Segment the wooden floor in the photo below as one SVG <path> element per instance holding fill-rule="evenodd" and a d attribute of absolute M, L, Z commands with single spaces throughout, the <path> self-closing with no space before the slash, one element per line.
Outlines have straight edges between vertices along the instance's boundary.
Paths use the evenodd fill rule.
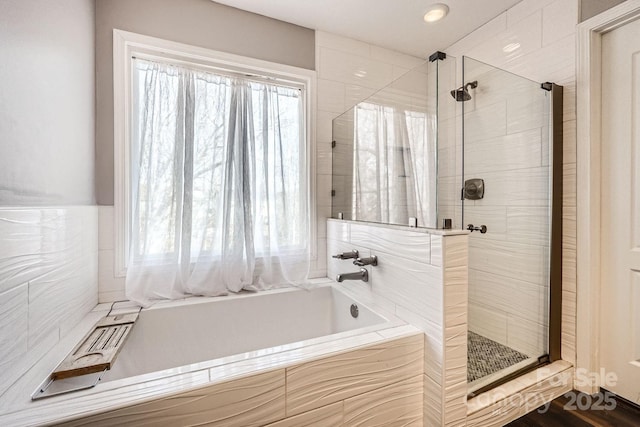
<path fill-rule="evenodd" d="M 640 409 L 633 405 L 608 393 L 591 396 L 575 392 L 571 392 L 552 401 L 547 411 L 543 407 L 508 424 L 507 427 L 542 427 L 546 426 L 577 427 L 589 427 L 593 426 L 604 427 L 614 426 L 619 427 L 640 427 Z M 612 405 L 611 401 L 615 402 L 615 409 L 610 409 Z"/>

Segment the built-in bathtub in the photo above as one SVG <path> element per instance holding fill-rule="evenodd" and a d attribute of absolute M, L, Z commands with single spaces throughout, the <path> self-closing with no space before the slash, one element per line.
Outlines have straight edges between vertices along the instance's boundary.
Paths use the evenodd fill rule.
<path fill-rule="evenodd" d="M 247 294 L 222 298 L 193 298 L 186 301 L 158 305 L 142 311 L 112 370 L 105 374 L 103 382 L 115 380 L 199 363 L 236 355 L 249 358 L 299 347 L 303 341 L 321 337 L 332 338 L 341 333 L 383 324 L 387 319 L 356 302 L 332 286 L 322 286 L 311 290 L 284 290 L 255 294 Z M 351 304 L 357 307 L 357 318 L 351 315 Z"/>
<path fill-rule="evenodd" d="M 190 298 L 185 300 L 159 303 L 143 310 L 114 366 L 94 388 L 33 401 L 29 396 L 100 317 L 105 316 L 108 305 L 99 306 L 64 340 L 2 397 L 3 403 L 0 409 L 0 425 L 40 425 L 72 420 L 120 409 L 232 380 L 299 366 L 307 361 L 381 344 L 399 338 L 420 335 L 418 330 L 397 319 L 391 313 L 375 312 L 330 284 L 318 284 L 312 290 L 296 289 L 282 289 L 253 294 L 249 293 L 215 298 Z M 416 342 L 422 343 L 422 337 L 412 340 L 411 360 L 415 368 L 418 360 Z M 352 316 L 352 305 L 357 305 L 357 317 Z M 400 369 L 409 365 L 401 361 Z M 403 349 L 390 349 L 401 354 Z"/>

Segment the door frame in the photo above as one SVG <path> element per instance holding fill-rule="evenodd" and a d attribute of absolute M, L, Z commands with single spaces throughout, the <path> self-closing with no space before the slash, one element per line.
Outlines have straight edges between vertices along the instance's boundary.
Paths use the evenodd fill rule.
<path fill-rule="evenodd" d="M 576 368 L 589 373 L 599 373 L 601 365 L 599 351 L 600 322 L 601 264 L 600 256 L 601 244 L 600 234 L 601 216 L 600 211 L 601 189 L 601 121 L 602 116 L 601 103 L 601 71 L 602 63 L 601 50 L 602 38 L 604 34 L 640 17 L 640 0 L 627 0 L 627 1 L 578 25 L 576 33 L 577 41 L 577 104 L 576 108 L 577 120 L 577 198 L 577 300 L 576 327 Z M 580 391 L 592 394 L 598 391 L 599 383 L 585 384 L 578 374 L 575 388 Z"/>

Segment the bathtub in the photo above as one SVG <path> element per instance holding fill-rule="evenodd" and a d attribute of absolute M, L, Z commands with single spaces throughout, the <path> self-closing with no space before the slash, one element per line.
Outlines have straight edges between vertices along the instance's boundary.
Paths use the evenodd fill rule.
<path fill-rule="evenodd" d="M 418 333 L 417 329 L 396 318 L 370 301 L 363 305 L 350 294 L 348 284 L 320 283 L 311 290 L 284 289 L 214 298 L 196 297 L 178 301 L 162 302 L 142 311 L 128 339 L 112 367 L 93 388 L 33 401 L 28 397 L 93 325 L 99 319 L 105 315 L 110 305 L 101 304 L 79 326 L 55 347 L 3 396 L 4 403 L 0 411 L 0 425 L 43 425 L 76 419 L 208 386 L 230 380 L 290 366 L 329 355 L 363 347 Z"/>
<path fill-rule="evenodd" d="M 356 302 L 332 286 L 322 286 L 309 291 L 288 289 L 257 294 L 247 294 L 222 298 L 194 298 L 181 303 L 161 304 L 142 311 L 113 368 L 104 375 L 103 382 L 186 366 L 236 355 L 242 355 L 247 358 L 274 353 L 301 346 L 307 340 L 327 336 L 331 339 L 340 333 L 383 324 L 387 319 Z M 351 304 L 357 307 L 357 318 L 351 315 Z"/>

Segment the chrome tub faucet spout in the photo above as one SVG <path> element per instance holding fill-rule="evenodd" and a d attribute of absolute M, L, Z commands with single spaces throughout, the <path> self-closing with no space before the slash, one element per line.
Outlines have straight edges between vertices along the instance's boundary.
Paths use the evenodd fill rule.
<path fill-rule="evenodd" d="M 361 280 L 364 282 L 368 282 L 368 272 L 365 268 L 361 268 L 358 272 L 338 274 L 336 278 L 337 283 L 338 282 L 342 282 L 345 280 Z"/>

